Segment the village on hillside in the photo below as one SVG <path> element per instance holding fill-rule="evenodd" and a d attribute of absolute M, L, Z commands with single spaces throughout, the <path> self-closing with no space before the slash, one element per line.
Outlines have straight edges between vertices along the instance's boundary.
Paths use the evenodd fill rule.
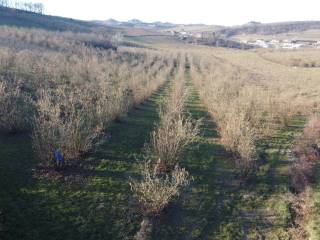
<path fill-rule="evenodd" d="M 310 40 L 288 40 L 290 39 L 282 40 L 271 39 L 273 40 L 256 39 L 258 40 L 242 40 L 241 43 L 264 48 L 268 48 L 285 49 L 290 49 L 309 48 L 320 48 L 320 41 Z"/>

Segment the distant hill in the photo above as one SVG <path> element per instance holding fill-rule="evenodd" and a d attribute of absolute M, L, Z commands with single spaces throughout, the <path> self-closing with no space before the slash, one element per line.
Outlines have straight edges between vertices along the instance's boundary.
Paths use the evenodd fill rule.
<path fill-rule="evenodd" d="M 151 29 L 155 30 L 159 30 L 171 28 L 179 26 L 178 24 L 174 24 L 165 22 L 153 22 L 151 23 L 143 22 L 137 19 L 133 19 L 128 21 L 121 22 L 123 21 L 118 21 L 114 19 L 107 19 L 109 20 L 101 21 L 93 21 L 93 22 L 105 25 L 112 27 L 134 28 Z"/>
<path fill-rule="evenodd" d="M 320 29 L 320 21 L 297 21 L 293 22 L 288 22 L 272 23 L 264 24 L 256 22 L 250 22 L 250 23 L 239 26 L 231 27 L 227 27 L 219 30 L 217 33 L 222 35 L 226 37 L 231 37 L 235 35 L 244 34 L 259 34 L 266 35 L 279 34 L 293 32 L 300 32 L 309 30 L 314 29 Z"/>
<path fill-rule="evenodd" d="M 245 34 L 256 34 L 269 35 L 286 33 L 293 32 L 300 32 L 309 30 L 314 29 L 320 29 L 320 21 L 296 21 L 290 22 L 268 23 L 263 23 L 252 21 L 242 25 L 229 27 L 223 26 L 214 25 L 198 24 L 176 24 L 165 22 L 153 22 L 149 23 L 134 19 L 124 22 L 113 19 L 109 19 L 105 21 L 94 21 L 94 23 L 97 23 L 111 27 L 122 28 L 129 28 L 153 30 L 159 30 L 186 31 L 194 33 L 200 32 L 214 32 L 218 35 L 228 38 L 236 35 Z"/>
<path fill-rule="evenodd" d="M 114 19 L 107 19 L 109 20 L 101 21 L 94 21 L 94 22 L 112 27 L 130 29 L 128 28 L 139 29 L 149 30 L 162 31 L 160 32 L 167 31 L 179 31 L 177 32 L 185 31 L 194 33 L 209 32 L 215 32 L 217 31 L 226 28 L 223 26 L 214 25 L 198 24 L 177 24 L 166 22 L 159 22 L 161 21 L 153 22 L 149 23 L 141 21 L 137 19 L 133 19 L 128 21 L 118 21 Z"/>
<path fill-rule="evenodd" d="M 108 32 L 113 32 L 112 28 L 107 26 L 103 26 L 97 23 L 78 20 L 73 19 L 47 15 L 30 12 L 11 8 L 4 7 L 0 7 L 0 25 L 4 25 L 22 27 L 34 28 L 38 28 L 47 30 L 60 31 L 85 32 L 95 32 L 99 31 Z"/>
<path fill-rule="evenodd" d="M 170 37 L 178 39 L 180 35 L 187 36 L 187 41 L 197 42 L 202 44 L 237 47 L 245 48 L 237 43 L 243 40 L 254 39 L 264 38 L 287 39 L 291 37 L 294 39 L 305 39 L 320 40 L 320 21 L 301 21 L 273 23 L 263 23 L 252 21 L 244 25 L 228 27 L 223 26 L 200 24 L 177 24 L 166 22 L 143 22 L 138 19 L 134 19 L 127 21 L 118 21 L 114 19 L 110 19 L 103 21 L 84 21 L 61 17 L 47 15 L 5 7 L 0 7 L 0 26 L 3 25 L 32 28 L 37 28 L 55 31 L 69 31 L 83 33 L 102 33 L 108 35 L 115 35 L 115 33 L 119 33 L 123 36 L 135 37 L 135 39 L 146 37 L 163 37 L 166 39 Z M 213 34 L 214 38 L 209 37 Z"/>

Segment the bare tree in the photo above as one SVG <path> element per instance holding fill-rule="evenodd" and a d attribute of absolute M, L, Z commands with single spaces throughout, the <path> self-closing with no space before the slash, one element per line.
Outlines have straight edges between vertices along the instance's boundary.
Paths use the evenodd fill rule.
<path fill-rule="evenodd" d="M 41 14 L 45 13 L 44 12 L 44 4 L 40 3 L 24 2 L 16 1 L 4 0 L 0 0 L 0 6 L 5 7 L 9 7 L 17 9 L 31 12 Z"/>
<path fill-rule="evenodd" d="M 7 7 L 9 6 L 9 0 L 0 0 L 0 6 Z"/>
<path fill-rule="evenodd" d="M 14 4 L 14 8 L 19 9 L 21 8 L 21 3 L 19 2 L 15 2 Z"/>
<path fill-rule="evenodd" d="M 34 6 L 34 12 L 39 14 L 43 14 L 44 10 L 44 5 L 41 3 L 35 3 Z"/>

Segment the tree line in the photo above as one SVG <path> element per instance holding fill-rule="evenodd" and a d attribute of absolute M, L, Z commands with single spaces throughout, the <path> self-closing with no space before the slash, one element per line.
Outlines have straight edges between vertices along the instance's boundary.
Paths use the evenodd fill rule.
<path fill-rule="evenodd" d="M 44 13 L 44 4 L 40 3 L 24 2 L 18 1 L 4 0 L 0 0 L 0 6 L 3 7 L 15 8 L 16 9 L 27 11 L 35 13 L 42 14 Z"/>

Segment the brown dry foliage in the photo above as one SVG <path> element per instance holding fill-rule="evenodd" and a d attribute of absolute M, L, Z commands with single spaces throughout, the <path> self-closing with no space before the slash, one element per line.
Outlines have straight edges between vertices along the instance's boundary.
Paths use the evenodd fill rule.
<path fill-rule="evenodd" d="M 181 64 L 176 77 L 174 79 L 168 95 L 160 107 L 160 122 L 158 128 L 152 132 L 150 142 L 147 146 L 147 156 L 151 156 L 153 160 L 144 164 L 141 172 L 142 176 L 142 180 L 138 181 L 130 181 L 131 189 L 141 206 L 143 214 L 143 218 L 140 228 L 134 239 L 148 239 L 152 230 L 152 219 L 156 214 L 160 214 L 163 209 L 176 197 L 180 195 L 182 190 L 189 184 L 190 179 L 189 174 L 186 170 L 179 167 L 178 162 L 181 158 L 183 153 L 192 142 L 194 142 L 199 132 L 200 121 L 193 121 L 191 118 L 184 115 L 184 108 L 188 96 L 184 81 L 183 66 L 185 65 Z"/>
<path fill-rule="evenodd" d="M 169 95 L 165 100 L 160 108 L 160 122 L 158 128 L 152 132 L 150 144 L 148 146 L 148 150 L 158 161 L 159 168 L 165 171 L 172 170 L 191 143 L 195 142 L 200 130 L 201 120 L 196 121 L 184 113 L 185 104 L 188 97 L 188 92 L 185 86 L 183 72 L 183 68 L 181 67 L 172 85 Z"/>
<path fill-rule="evenodd" d="M 306 231 L 306 227 L 308 224 L 309 219 L 310 221 L 310 216 L 313 214 L 314 204 L 312 197 L 313 196 L 311 188 L 306 188 L 303 192 L 297 195 L 294 195 L 290 196 L 291 207 L 291 211 L 293 216 L 293 221 L 291 226 L 289 226 L 288 231 L 292 240 L 304 240 L 309 238 L 309 235 L 307 229 Z"/>
<path fill-rule="evenodd" d="M 250 173 L 254 166 L 256 157 L 255 143 L 258 138 L 262 124 L 262 112 L 259 107 L 258 103 L 255 98 L 254 93 L 259 88 L 250 88 L 243 85 L 241 78 L 238 82 L 237 78 L 243 77 L 238 73 L 239 69 L 234 69 L 229 64 L 222 65 L 218 62 L 208 63 L 201 68 L 194 59 L 194 64 L 192 68 L 192 78 L 200 93 L 202 99 L 218 126 L 222 144 L 226 147 L 226 149 L 233 153 L 237 168 L 245 177 Z M 221 68 L 217 67 L 216 63 L 221 65 Z"/>
<path fill-rule="evenodd" d="M 0 81 L 0 131 L 7 132 L 11 132 L 24 131 L 30 129 L 31 119 L 30 115 L 34 112 L 34 106 L 33 101 L 28 94 L 23 93 L 18 86 L 10 86 L 3 81 Z"/>
<path fill-rule="evenodd" d="M 314 206 L 313 207 L 314 202 L 311 186 L 314 181 L 316 164 L 317 165 L 320 158 L 320 153 L 318 145 L 320 140 L 320 118 L 314 115 L 306 124 L 302 135 L 296 139 L 296 143 L 293 148 L 292 152 L 293 162 L 289 170 L 291 183 L 294 193 L 291 199 L 291 207 L 293 218 L 293 223 L 289 230 L 292 239 L 299 240 L 308 239 L 309 236 L 306 227 L 313 212 Z"/>
<path fill-rule="evenodd" d="M 292 151 L 292 156 L 294 160 L 290 169 L 291 185 L 295 191 L 299 193 L 304 191 L 306 187 L 310 186 L 314 179 L 315 168 L 317 163 L 320 159 L 320 151 L 318 146 L 320 139 L 320 119 L 317 117 L 312 117 L 305 126 L 302 136 L 298 137 Z"/>
<path fill-rule="evenodd" d="M 144 215 L 152 215 L 159 214 L 172 200 L 174 198 L 179 196 L 183 188 L 189 185 L 189 174 L 184 168 L 180 168 L 177 164 L 173 170 L 167 173 L 159 173 L 157 164 L 153 164 L 149 162 L 143 164 L 141 172 L 142 176 L 142 180 L 140 181 L 132 180 L 130 183 L 131 189 L 137 199 L 141 205 Z"/>
<path fill-rule="evenodd" d="M 199 133 L 199 128 L 200 122 L 194 122 L 191 118 L 185 117 L 181 115 L 172 115 L 167 114 L 164 116 L 162 116 L 160 125 L 151 135 L 151 140 L 150 147 L 153 154 L 159 161 L 160 168 L 164 170 L 172 169 L 177 163 L 188 146 L 195 141 Z"/>
<path fill-rule="evenodd" d="M 281 64 L 288 66 L 299 67 L 309 68 L 320 67 L 319 54 L 319 50 L 317 49 L 305 49 L 301 50 L 283 50 L 269 51 L 265 51 L 261 50 L 260 52 L 260 56 L 266 60 Z"/>
<path fill-rule="evenodd" d="M 106 36 L 99 34 L 84 34 L 49 32 L 41 30 L 27 30 L 11 28 L 4 28 L 0 35 L 4 39 L 10 39 L 10 42 L 0 42 L 4 47 L 0 49 L 0 77 L 4 82 L 6 93 L 1 99 L 4 113 L 8 111 L 5 104 L 11 104 L 16 107 L 13 119 L 16 118 L 16 125 L 21 124 L 26 119 L 34 119 L 32 123 L 33 129 L 28 125 L 27 130 L 33 130 L 33 143 L 36 153 L 45 164 L 53 164 L 53 149 L 60 149 L 66 160 L 75 158 L 92 147 L 95 138 L 103 132 L 111 121 L 127 112 L 133 106 L 139 104 L 149 97 L 157 88 L 164 84 L 172 68 L 175 57 L 162 51 L 139 49 L 122 48 L 114 51 L 100 45 L 111 40 Z M 28 98 L 33 99 L 36 107 L 36 114 L 31 111 L 24 111 L 23 106 L 28 105 Z M 23 102 L 17 106 L 15 98 Z M 2 122 L 9 122 L 2 117 Z M 10 114 L 3 114 L 4 117 Z"/>
<path fill-rule="evenodd" d="M 316 71 L 311 69 L 301 69 L 291 68 L 268 61 L 263 58 L 255 51 L 245 51 L 216 48 L 193 48 L 191 52 L 191 71 L 192 79 L 200 94 L 201 99 L 217 124 L 222 143 L 234 155 L 239 170 L 245 169 L 244 175 L 255 165 L 256 153 L 256 145 L 260 139 L 271 135 L 280 127 L 288 125 L 293 116 L 300 115 L 308 115 L 318 111 L 319 99 L 314 96 L 319 96 L 319 90 L 316 86 L 319 77 Z"/>

